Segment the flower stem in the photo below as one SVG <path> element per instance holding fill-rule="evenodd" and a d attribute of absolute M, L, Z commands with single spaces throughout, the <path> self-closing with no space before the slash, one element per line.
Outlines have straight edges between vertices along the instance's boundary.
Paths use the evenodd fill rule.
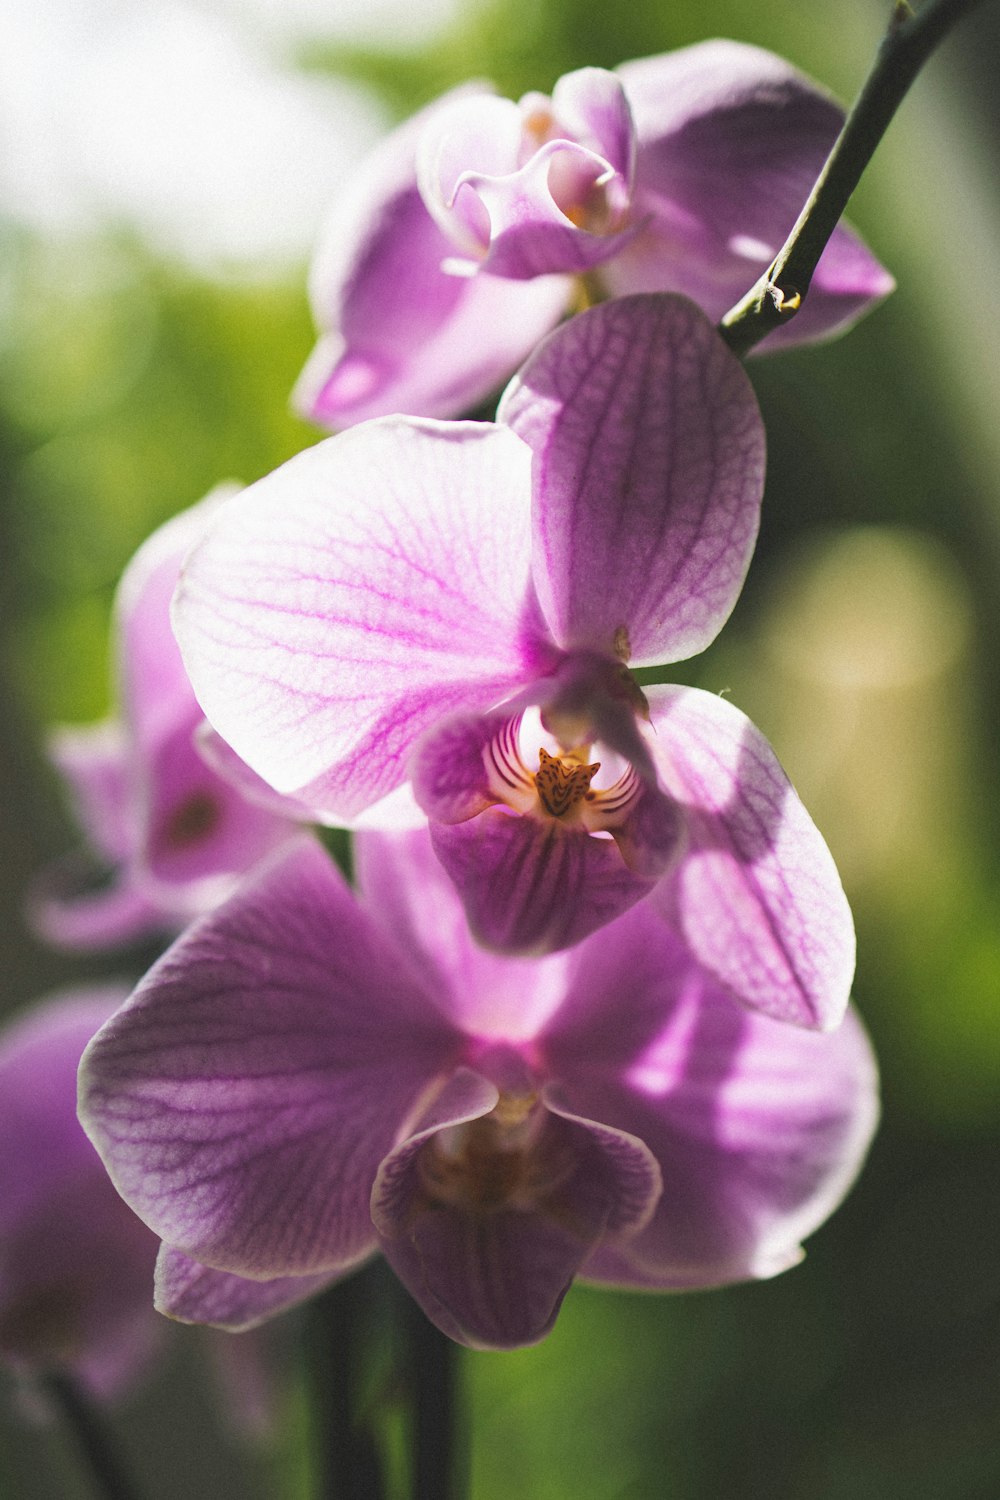
<path fill-rule="evenodd" d="M 313 1488 L 315 1500 L 381 1500 L 383 1485 L 379 1457 L 374 1437 L 356 1415 L 362 1351 L 361 1325 L 366 1301 L 363 1270 L 319 1296 L 310 1308 L 309 1343 L 309 1367 L 311 1382 L 312 1440 L 316 1476 Z"/>
<path fill-rule="evenodd" d="M 817 263 L 851 196 L 901 102 L 923 64 L 954 25 L 976 6 L 980 0 L 928 0 L 916 14 L 904 0 L 896 0 L 893 15 L 864 85 L 787 240 L 767 271 L 721 321 L 720 331 L 734 352 L 742 357 L 773 330 L 789 321 L 805 300 Z"/>
<path fill-rule="evenodd" d="M 65 1374 L 52 1372 L 45 1379 L 45 1388 L 67 1427 L 71 1429 L 89 1469 L 95 1492 L 103 1500 L 137 1500 L 138 1494 L 124 1468 L 105 1424 L 95 1408 L 72 1378 Z"/>
<path fill-rule="evenodd" d="M 412 1405 L 412 1500 L 457 1500 L 459 1489 L 457 1481 L 456 1423 L 457 1367 L 458 1347 L 429 1321 L 417 1305 L 407 1297 L 406 1304 L 410 1354 L 410 1385 Z"/>

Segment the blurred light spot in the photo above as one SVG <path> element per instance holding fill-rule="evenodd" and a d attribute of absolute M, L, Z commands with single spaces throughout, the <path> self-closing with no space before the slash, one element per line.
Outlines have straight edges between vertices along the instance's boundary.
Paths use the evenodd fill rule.
<path fill-rule="evenodd" d="M 830 843 L 848 888 L 865 878 L 904 880 L 946 878 L 961 860 L 960 812 L 969 784 L 970 733 L 966 659 L 971 639 L 971 612 L 967 586 L 954 560 L 934 538 L 906 528 L 864 527 L 816 542 L 791 565 L 774 590 L 774 601 L 762 631 L 763 684 L 752 709 L 767 728 L 800 793 Z"/>
<path fill-rule="evenodd" d="M 794 672 L 858 691 L 907 685 L 942 673 L 953 663 L 968 643 L 971 621 L 966 588 L 955 563 L 934 538 L 901 528 L 861 527 L 821 544 L 791 577 L 767 634 L 768 648 Z"/>
<path fill-rule="evenodd" d="M 239 34 L 231 20 L 177 0 L 139 7 L 108 0 L 63 0 L 38 8 L 24 0 L 0 0 L 0 204 L 11 217 L 47 232 L 88 231 L 110 222 L 132 224 L 157 247 L 204 268 L 244 271 L 258 264 L 305 259 L 332 191 L 384 126 L 383 113 L 365 91 L 345 81 L 302 76 L 268 57 L 261 43 Z"/>

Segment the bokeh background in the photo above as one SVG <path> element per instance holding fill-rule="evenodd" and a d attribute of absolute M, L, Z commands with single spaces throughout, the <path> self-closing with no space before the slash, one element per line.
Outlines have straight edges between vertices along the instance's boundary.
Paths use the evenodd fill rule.
<path fill-rule="evenodd" d="M 770 437 L 762 541 L 744 595 L 720 640 L 683 678 L 732 697 L 768 734 L 838 857 L 860 930 L 856 997 L 882 1057 L 885 1121 L 860 1184 L 796 1270 L 770 1283 L 668 1299 L 573 1289 L 551 1338 L 532 1351 L 462 1356 L 469 1494 L 476 1500 L 654 1500 L 985 1500 L 1000 1493 L 1000 203 L 1000 12 L 986 3 L 932 60 L 901 110 L 852 204 L 852 218 L 899 280 L 893 298 L 837 344 L 751 362 Z M 325 207 L 363 149 L 393 121 L 468 74 L 492 78 L 504 94 L 549 88 L 560 73 L 728 35 L 778 50 L 847 100 L 859 88 L 891 6 L 884 0 L 805 6 L 794 0 L 637 0 L 616 8 L 586 0 L 423 0 L 0 0 L 0 886 L 4 1014 L 80 977 L 138 976 L 144 954 L 78 961 L 41 948 L 20 914 L 30 879 L 77 840 L 42 749 L 50 725 L 96 719 L 109 709 L 108 611 L 120 568 L 153 527 L 224 479 L 253 480 L 318 436 L 288 412 L 287 395 L 312 342 L 304 269 Z M 304 1500 L 303 1395 L 294 1374 L 278 1383 L 272 1436 L 239 1437 L 194 1330 L 176 1330 L 165 1367 L 115 1413 L 116 1428 L 150 1499 Z M 0 1379 L 0 1494 L 19 1500 L 85 1495 L 66 1439 L 31 1422 L 11 1379 Z"/>

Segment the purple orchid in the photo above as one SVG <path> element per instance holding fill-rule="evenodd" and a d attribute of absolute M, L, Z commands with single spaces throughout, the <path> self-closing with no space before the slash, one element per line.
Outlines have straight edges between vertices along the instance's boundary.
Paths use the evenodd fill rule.
<path fill-rule="evenodd" d="M 385 418 L 308 449 L 225 508 L 183 571 L 174 623 L 200 703 L 221 736 L 266 782 L 330 819 L 378 818 L 380 800 L 408 779 L 431 822 L 436 851 L 458 885 L 477 939 L 501 951 L 539 954 L 572 944 L 650 893 L 709 969 L 743 1001 L 786 1020 L 832 1028 L 847 1004 L 855 954 L 851 918 L 831 857 L 763 738 L 733 706 L 708 694 L 669 687 L 641 692 L 627 668 L 686 658 L 708 645 L 733 608 L 755 543 L 763 478 L 765 436 L 745 372 L 702 313 L 683 298 L 661 294 L 621 299 L 590 310 L 551 335 L 504 395 L 498 426 Z"/>
<path fill-rule="evenodd" d="M 574 1276 L 620 1287 L 687 1288 L 769 1276 L 797 1263 L 801 1241 L 835 1208 L 860 1168 L 877 1116 L 875 1065 L 865 1034 L 853 1013 L 827 1038 L 738 1009 L 648 905 L 640 905 L 571 952 L 531 961 L 496 957 L 476 947 L 424 830 L 402 834 L 361 834 L 357 842 L 361 897 L 356 899 L 318 844 L 305 840 L 246 881 L 232 898 L 178 940 L 89 1047 L 81 1066 L 81 1118 L 127 1202 L 164 1240 L 157 1271 L 157 1306 L 174 1317 L 242 1329 L 302 1299 L 380 1249 L 428 1316 L 451 1337 L 474 1346 L 511 1347 L 544 1337 Z"/>
<path fill-rule="evenodd" d="M 392 412 L 449 418 L 471 410 L 502 384 L 567 310 L 583 301 L 644 291 L 682 291 L 716 321 L 753 285 L 785 240 L 843 123 L 843 111 L 829 96 L 777 56 L 739 42 L 715 41 L 624 64 L 613 72 L 588 67 L 560 78 L 550 98 L 533 92 L 515 104 L 474 83 L 439 99 L 389 136 L 358 171 L 332 213 L 311 277 L 316 322 L 325 331 L 297 386 L 296 404 L 320 425 L 340 427 Z M 893 280 L 850 229 L 838 227 L 820 261 L 803 311 L 761 345 L 771 349 L 825 337 L 844 329 L 893 289 Z"/>
<path fill-rule="evenodd" d="M 10 1025 L 0 1037 L 0 1357 L 16 1370 L 27 1372 L 63 1370 L 83 1381 L 95 1395 L 106 1397 L 123 1390 L 152 1354 L 160 1331 L 149 1293 L 157 1251 L 157 1240 L 121 1200 L 76 1118 L 76 1070 L 85 1045 L 127 995 L 124 989 L 90 989 L 51 997 Z"/>
<path fill-rule="evenodd" d="M 62 729 L 53 737 L 50 754 L 72 792 L 77 817 L 91 847 L 114 871 L 110 885 L 81 893 L 72 877 L 74 860 L 45 874 L 33 894 L 29 911 L 36 930 L 57 946 L 84 949 L 115 945 L 155 932 L 176 930 L 230 892 L 235 878 L 292 833 L 294 811 L 260 783 L 256 802 L 245 793 L 254 779 L 243 768 L 241 789 L 216 767 L 225 767 L 229 750 L 213 744 L 185 672 L 169 623 L 169 605 L 184 555 L 202 531 L 213 510 L 230 490 L 217 492 L 163 526 L 144 543 L 125 570 L 115 603 L 119 716 L 94 726 Z"/>

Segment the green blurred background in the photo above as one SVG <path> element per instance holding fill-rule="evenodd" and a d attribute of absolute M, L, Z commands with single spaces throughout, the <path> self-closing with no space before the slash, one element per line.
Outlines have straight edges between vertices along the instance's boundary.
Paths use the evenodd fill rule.
<path fill-rule="evenodd" d="M 886 1116 L 867 1169 L 846 1205 L 813 1239 L 804 1265 L 771 1283 L 667 1299 L 573 1289 L 551 1338 L 532 1351 L 462 1356 L 473 1499 L 750 1500 L 985 1500 L 1000 1493 L 1000 613 L 1000 251 L 999 9 L 987 3 L 933 59 L 904 105 L 852 205 L 852 217 L 900 283 L 892 299 L 840 343 L 751 363 L 770 441 L 762 542 L 743 597 L 720 640 L 683 678 L 731 696 L 768 734 L 838 857 L 860 930 L 856 996 L 881 1056 Z M 287 412 L 287 394 L 313 341 L 304 285 L 309 235 L 256 262 L 224 251 L 205 263 L 116 204 L 99 203 L 90 223 L 52 228 L 0 200 L 0 736 L 4 1010 L 82 977 L 140 973 L 143 956 L 74 960 L 40 948 L 19 915 L 28 881 L 76 839 L 42 750 L 46 728 L 108 711 L 108 607 L 122 566 L 150 529 L 225 478 L 255 479 L 317 436 Z M 469 74 L 492 78 L 504 94 L 549 88 L 560 73 L 727 35 L 775 49 L 849 100 L 862 81 L 890 6 L 877 0 L 806 6 L 793 0 L 635 0 L 626 8 L 563 0 L 471 4 L 393 50 L 392 19 L 372 44 L 363 22 L 333 35 L 313 17 L 279 34 L 270 8 L 204 3 L 187 9 L 240 21 L 239 35 L 315 88 L 335 73 L 372 87 L 380 101 L 357 140 Z M 216 1414 L 196 1332 L 179 1329 L 170 1361 L 152 1387 L 126 1403 L 115 1419 L 151 1500 L 238 1494 L 261 1500 L 305 1493 L 294 1446 L 303 1420 L 296 1390 L 283 1398 L 276 1442 L 242 1446 Z M 64 1440 L 22 1420 L 11 1381 L 0 1383 L 0 1495 L 36 1500 L 81 1494 Z M 328 169 L 333 184 L 360 147 Z"/>

